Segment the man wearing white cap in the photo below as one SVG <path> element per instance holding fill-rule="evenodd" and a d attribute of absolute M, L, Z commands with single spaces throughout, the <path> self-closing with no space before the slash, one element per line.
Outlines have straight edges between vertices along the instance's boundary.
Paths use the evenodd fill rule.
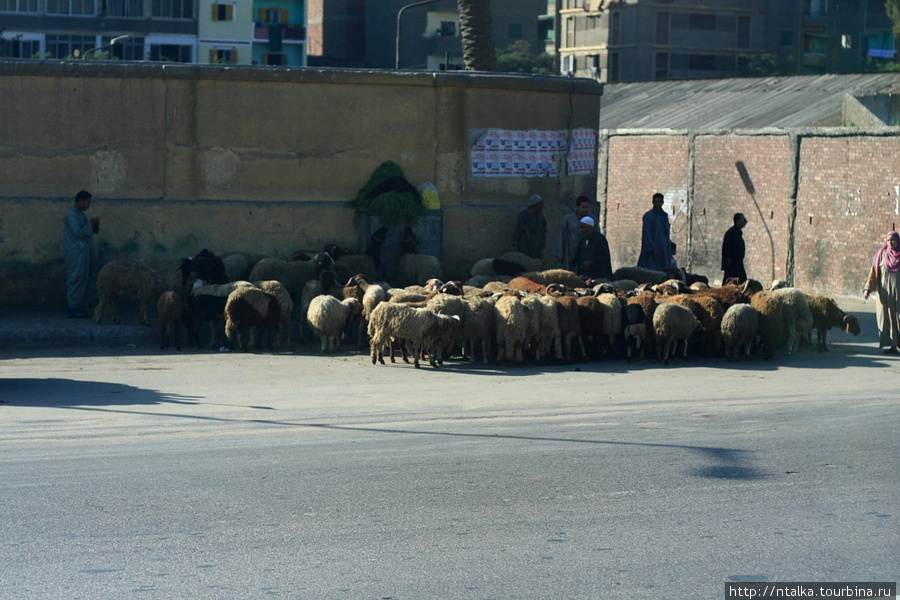
<path fill-rule="evenodd" d="M 578 245 L 575 256 L 576 274 L 593 279 L 603 278 L 609 280 L 613 274 L 609 246 L 605 236 L 596 229 L 594 219 L 589 216 L 585 216 L 580 221 L 582 240 Z"/>
<path fill-rule="evenodd" d="M 544 202 L 542 197 L 536 194 L 529 199 L 529 206 L 521 211 L 517 218 L 514 234 L 513 248 L 529 257 L 542 259 L 547 235 L 547 223 L 543 214 Z"/>
<path fill-rule="evenodd" d="M 565 215 L 561 221 L 559 231 L 551 253 L 558 259 L 560 267 L 574 272 L 577 266 L 575 262 L 575 254 L 578 244 L 584 240 L 581 231 L 581 219 L 586 216 L 590 216 L 591 201 L 588 197 L 582 195 L 575 200 L 575 210 Z"/>

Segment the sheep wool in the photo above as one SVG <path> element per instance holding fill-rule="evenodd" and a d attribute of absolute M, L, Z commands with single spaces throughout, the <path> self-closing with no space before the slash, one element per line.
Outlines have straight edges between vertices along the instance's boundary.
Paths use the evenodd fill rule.
<path fill-rule="evenodd" d="M 168 290 L 162 292 L 157 303 L 157 308 L 160 324 L 160 348 L 164 349 L 171 343 L 174 337 L 174 343 L 177 350 L 181 350 L 181 326 L 184 309 L 182 300 L 178 293 L 174 291 Z"/>
<path fill-rule="evenodd" d="M 726 311 L 721 321 L 721 332 L 725 347 L 725 356 L 728 361 L 738 358 L 742 352 L 748 357 L 750 356 L 751 346 L 756 339 L 759 326 L 759 314 L 755 308 L 748 304 L 735 304 Z"/>
<path fill-rule="evenodd" d="M 816 330 L 817 334 L 816 346 L 818 351 L 827 351 L 826 333 L 828 329 L 836 327 L 841 328 L 848 334 L 859 335 L 861 331 L 857 316 L 845 314 L 833 299 L 828 297 L 807 295 L 806 299 L 812 316 L 812 328 Z"/>
<path fill-rule="evenodd" d="M 452 330 L 459 325 L 459 318 L 455 316 L 437 314 L 424 308 L 415 308 L 396 303 L 385 302 L 378 305 L 370 316 L 368 331 L 370 338 L 372 364 L 384 364 L 383 355 L 384 347 L 394 341 L 406 340 L 412 347 L 415 368 L 420 368 L 419 357 L 423 351 L 432 351 L 429 361 L 432 366 L 438 366 L 433 349 L 436 341 L 445 335 L 448 330 Z M 392 350 L 390 362 L 394 362 Z M 404 349 L 404 361 L 406 357 Z"/>
<path fill-rule="evenodd" d="M 341 300 L 329 295 L 320 295 L 312 299 L 307 314 L 307 320 L 315 335 L 320 338 L 321 344 L 320 352 L 324 353 L 336 350 L 340 344 L 341 335 L 351 315 L 362 314 L 362 305 L 354 298 L 348 298 Z"/>
<path fill-rule="evenodd" d="M 784 326 L 787 332 L 787 349 L 789 356 L 797 351 L 801 337 L 810 330 L 813 320 L 806 298 L 802 291 L 797 288 L 787 287 L 777 289 L 774 293 L 780 296 L 784 304 Z"/>
<path fill-rule="evenodd" d="M 281 315 L 278 302 L 274 295 L 266 293 L 256 287 L 241 287 L 236 289 L 228 296 L 224 311 L 226 320 L 225 331 L 227 342 L 229 347 L 237 335 L 238 346 L 245 352 L 250 344 L 248 333 L 251 328 L 257 328 L 259 337 L 257 341 L 257 346 L 262 347 L 264 339 L 268 349 L 272 348 L 273 337 L 277 333 Z"/>
<path fill-rule="evenodd" d="M 160 285 L 159 278 L 153 269 L 141 263 L 121 260 L 113 260 L 104 266 L 98 274 L 96 285 L 97 287 L 98 304 L 95 309 L 94 318 L 97 324 L 108 314 L 115 323 L 120 322 L 117 312 L 117 302 L 119 298 L 128 297 L 139 300 L 142 319 L 142 324 L 149 324 L 149 308 L 158 297 Z"/>
<path fill-rule="evenodd" d="M 674 355 L 675 348 L 678 341 L 684 341 L 684 357 L 687 358 L 688 346 L 688 339 L 701 326 L 700 322 L 689 308 L 669 302 L 660 304 L 654 312 L 653 321 L 653 328 L 657 341 L 657 358 L 667 365 L 669 356 Z"/>
<path fill-rule="evenodd" d="M 291 338 L 291 319 L 294 308 L 293 301 L 287 290 L 280 282 L 273 280 L 267 281 L 258 281 L 254 283 L 254 286 L 265 292 L 274 296 L 278 302 L 280 314 L 280 328 L 277 343 L 279 345 L 286 345 L 290 344 Z"/>

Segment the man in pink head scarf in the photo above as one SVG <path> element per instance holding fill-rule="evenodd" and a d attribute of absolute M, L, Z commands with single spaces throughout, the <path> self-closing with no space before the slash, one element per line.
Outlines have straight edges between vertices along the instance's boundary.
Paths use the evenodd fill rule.
<path fill-rule="evenodd" d="M 888 233 L 883 244 L 875 254 L 863 293 L 867 300 L 872 291 L 876 291 L 876 316 L 879 333 L 879 347 L 887 347 L 886 353 L 898 355 L 900 343 L 900 233 L 893 231 Z"/>

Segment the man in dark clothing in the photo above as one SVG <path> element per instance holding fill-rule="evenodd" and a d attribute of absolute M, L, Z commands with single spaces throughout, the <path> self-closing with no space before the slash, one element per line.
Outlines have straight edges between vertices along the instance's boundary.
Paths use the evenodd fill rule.
<path fill-rule="evenodd" d="M 611 280 L 613 274 L 609 246 L 606 237 L 596 229 L 593 218 L 585 215 L 581 220 L 581 231 L 583 238 L 576 248 L 575 258 L 576 274 L 594 279 L 601 278 Z"/>
<path fill-rule="evenodd" d="M 741 213 L 736 213 L 733 217 L 733 225 L 724 235 L 722 247 L 722 268 L 724 272 L 723 282 L 731 278 L 736 278 L 741 282 L 745 281 L 747 277 L 743 263 L 745 252 L 745 246 L 742 234 L 742 229 L 748 222 L 745 216 Z"/>
<path fill-rule="evenodd" d="M 519 252 L 533 258 L 543 259 L 543 253 L 546 242 L 547 232 L 547 224 L 546 219 L 542 213 L 544 208 L 544 201 L 542 197 L 536 194 L 529 199 L 529 207 L 524 209 L 518 214 L 514 232 L 513 248 Z"/>

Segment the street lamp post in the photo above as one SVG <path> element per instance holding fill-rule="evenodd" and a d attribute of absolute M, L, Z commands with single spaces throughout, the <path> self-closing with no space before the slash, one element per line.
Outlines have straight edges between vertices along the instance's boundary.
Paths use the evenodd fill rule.
<path fill-rule="evenodd" d="M 396 41 L 395 48 L 395 68 L 399 70 L 400 66 L 401 29 L 401 18 L 404 12 L 408 9 L 440 1 L 442 0 L 421 0 L 421 1 L 406 5 L 400 8 L 397 14 Z"/>
<path fill-rule="evenodd" d="M 127 39 L 131 37 L 130 35 L 122 35 L 114 38 L 107 44 L 95 47 L 88 50 L 82 54 L 81 59 L 84 60 L 90 53 L 98 51 L 108 47 L 110 48 L 114 46 L 117 42 Z"/>

